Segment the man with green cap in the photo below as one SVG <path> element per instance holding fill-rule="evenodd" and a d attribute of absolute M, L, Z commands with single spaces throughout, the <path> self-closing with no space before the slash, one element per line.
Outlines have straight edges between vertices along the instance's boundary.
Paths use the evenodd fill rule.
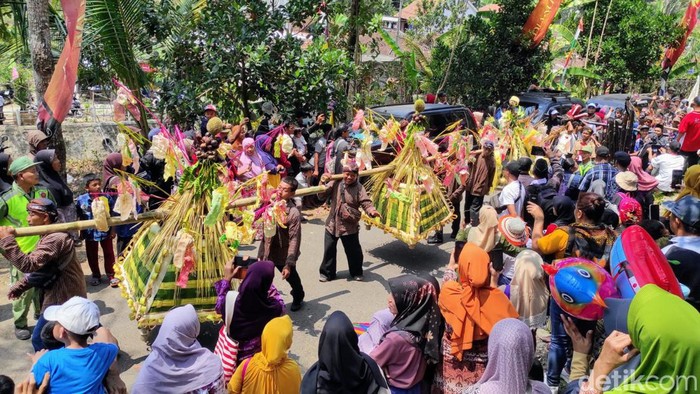
<path fill-rule="evenodd" d="M 0 226 L 23 227 L 28 227 L 28 215 L 27 206 L 32 199 L 39 198 L 48 198 L 53 200 L 53 195 L 45 188 L 38 186 L 40 179 L 35 162 L 26 155 L 13 161 L 8 170 L 14 181 L 11 188 L 0 195 Z M 18 299 L 12 302 L 13 317 L 16 337 L 21 340 L 27 340 L 32 336 L 28 328 L 27 320 L 30 304 L 35 303 L 35 311 L 39 311 L 37 300 L 34 296 L 34 292 L 31 290 L 26 292 Z M 17 242 L 22 252 L 26 254 L 34 250 L 40 238 L 39 236 L 19 237 Z M 23 274 L 13 266 L 10 269 L 11 285 L 23 278 Z"/>

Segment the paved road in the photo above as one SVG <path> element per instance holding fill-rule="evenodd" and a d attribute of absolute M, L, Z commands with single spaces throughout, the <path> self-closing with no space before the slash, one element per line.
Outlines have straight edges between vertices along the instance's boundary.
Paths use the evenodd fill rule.
<path fill-rule="evenodd" d="M 360 236 L 364 252 L 365 282 L 348 281 L 347 261 L 340 246 L 338 262 L 338 280 L 322 284 L 318 280 L 318 268 L 323 251 L 324 217 L 313 219 L 302 225 L 303 232 L 301 254 L 298 267 L 306 291 L 306 303 L 303 309 L 297 312 L 290 312 L 295 328 L 291 356 L 298 361 L 304 371 L 316 361 L 319 335 L 328 316 L 335 310 L 342 310 L 355 322 L 367 322 L 375 311 L 385 307 L 388 288 L 387 279 L 405 273 L 428 273 L 441 277 L 442 269 L 446 265 L 453 243 L 449 242 L 439 246 L 430 246 L 423 243 L 411 249 L 401 242 L 377 229 L 362 229 Z M 129 320 L 127 303 L 120 297 L 119 290 L 103 285 L 96 287 L 88 287 L 88 297 L 96 302 L 101 309 L 103 325 L 108 326 L 121 343 L 120 364 L 123 370 L 122 377 L 129 387 L 133 384 L 143 361 L 148 355 L 147 346 L 141 339 L 135 322 Z M 10 303 L 5 296 L 9 285 L 8 263 L 4 260 L 0 265 L 0 343 L 3 355 L 0 359 L 0 373 L 16 379 L 23 379 L 31 368 L 31 364 L 26 354 L 32 350 L 30 341 L 17 341 L 14 336 Z M 291 303 L 290 288 L 277 274 L 275 284 L 282 291 L 286 302 Z M 202 342 L 212 347 L 216 339 L 210 332 L 217 332 L 211 328 L 203 335 Z M 82 266 L 88 280 L 89 270 L 81 247 Z M 256 248 L 250 247 L 240 253 L 256 256 Z"/>

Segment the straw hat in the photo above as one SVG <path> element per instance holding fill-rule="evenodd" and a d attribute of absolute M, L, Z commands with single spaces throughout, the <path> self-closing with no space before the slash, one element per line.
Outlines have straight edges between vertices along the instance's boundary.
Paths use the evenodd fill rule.
<path fill-rule="evenodd" d="M 524 246 L 528 241 L 530 234 L 530 230 L 525 223 L 520 217 L 509 215 L 501 217 L 499 220 L 498 227 L 499 232 L 503 235 L 508 242 L 514 246 Z"/>

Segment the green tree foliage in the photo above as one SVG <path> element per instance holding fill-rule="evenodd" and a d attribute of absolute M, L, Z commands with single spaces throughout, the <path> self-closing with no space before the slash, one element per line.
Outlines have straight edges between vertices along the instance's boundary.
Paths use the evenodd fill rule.
<path fill-rule="evenodd" d="M 660 61 L 662 53 L 668 45 L 678 39 L 682 33 L 678 27 L 679 15 L 665 14 L 657 7 L 644 0 L 600 0 L 598 14 L 594 26 L 588 68 L 619 87 L 626 85 L 651 85 L 660 78 Z M 584 20 L 589 23 L 585 28 L 588 33 L 593 13 L 593 3 L 583 6 Z M 613 1 L 605 29 L 597 60 L 596 56 L 607 9 L 611 1 Z M 582 49 L 588 45 L 588 36 L 582 33 L 580 40 Z M 579 22 L 571 20 L 573 24 Z"/>
<path fill-rule="evenodd" d="M 162 95 L 161 106 L 174 121 L 181 122 L 200 112 L 204 103 L 212 102 L 220 108 L 222 116 L 232 120 L 239 116 L 249 116 L 253 113 L 250 102 L 262 100 L 274 103 L 283 115 L 290 115 L 297 110 L 326 110 L 331 100 L 342 104 L 344 98 L 340 81 L 347 79 L 353 72 L 352 61 L 344 50 L 332 48 L 321 35 L 309 42 L 288 30 L 288 18 L 284 8 L 279 7 L 272 9 L 267 2 L 259 0 L 214 0 L 208 2 L 199 21 L 193 24 L 188 34 L 179 34 L 173 40 L 172 56 L 160 59 L 156 65 L 161 71 Z M 304 12 L 294 2 L 294 15 L 307 16 L 312 12 Z"/>
<path fill-rule="evenodd" d="M 515 0 L 498 0 L 501 10 L 486 17 L 470 17 L 465 23 L 458 37 L 447 40 L 440 40 L 432 52 L 433 87 L 438 88 L 445 81 L 443 89 L 449 96 L 462 98 L 463 102 L 476 108 L 485 108 L 499 100 L 507 99 L 511 95 L 527 88 L 531 81 L 539 75 L 544 68 L 549 66 L 550 55 L 548 49 L 541 45 L 532 49 L 522 42 L 522 28 L 533 8 L 532 3 Z"/>

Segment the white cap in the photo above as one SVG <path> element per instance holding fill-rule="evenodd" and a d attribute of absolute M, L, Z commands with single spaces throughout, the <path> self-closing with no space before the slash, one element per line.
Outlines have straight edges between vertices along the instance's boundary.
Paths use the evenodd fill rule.
<path fill-rule="evenodd" d="M 597 104 L 595 103 L 591 103 L 593 102 L 589 103 L 588 102 L 587 107 L 592 107 L 597 108 Z"/>
<path fill-rule="evenodd" d="M 75 296 L 70 299 L 61 305 L 50 306 L 45 310 L 43 315 L 46 320 L 51 321 L 55 321 L 72 333 L 79 335 L 84 335 L 94 333 L 100 325 L 100 313 L 99 309 L 95 303 L 85 298 Z"/>

